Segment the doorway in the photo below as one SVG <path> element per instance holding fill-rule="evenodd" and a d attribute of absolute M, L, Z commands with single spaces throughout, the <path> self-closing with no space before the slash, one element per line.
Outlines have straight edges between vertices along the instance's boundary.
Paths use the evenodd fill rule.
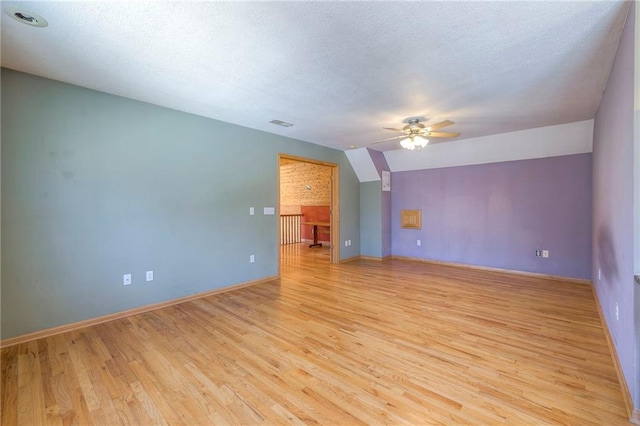
<path fill-rule="evenodd" d="M 278 189 L 279 211 L 278 232 L 280 244 L 279 265 L 282 272 L 283 258 L 283 253 L 288 253 L 283 248 L 298 246 L 303 253 L 312 254 L 322 257 L 321 252 L 328 259 L 328 263 L 339 263 L 339 165 L 337 164 L 283 154 L 278 155 Z M 314 245 L 314 240 L 318 244 L 314 247 L 308 247 Z"/>

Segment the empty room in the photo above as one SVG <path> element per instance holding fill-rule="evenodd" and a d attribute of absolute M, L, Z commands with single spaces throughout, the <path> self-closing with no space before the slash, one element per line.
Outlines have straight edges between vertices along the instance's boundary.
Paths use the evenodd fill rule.
<path fill-rule="evenodd" d="M 4 425 L 445 424 L 523 424 L 640 425 L 640 34 L 637 1 L 490 1 L 346 2 L 134 1 L 2 1 L 1 12 L 0 424 Z"/>

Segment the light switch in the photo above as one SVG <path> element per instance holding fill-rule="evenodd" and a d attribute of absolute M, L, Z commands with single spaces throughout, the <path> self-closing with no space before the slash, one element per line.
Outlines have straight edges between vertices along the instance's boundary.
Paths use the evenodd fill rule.
<path fill-rule="evenodd" d="M 254 207 L 250 207 L 249 212 L 250 215 L 254 215 L 255 214 L 255 210 Z"/>

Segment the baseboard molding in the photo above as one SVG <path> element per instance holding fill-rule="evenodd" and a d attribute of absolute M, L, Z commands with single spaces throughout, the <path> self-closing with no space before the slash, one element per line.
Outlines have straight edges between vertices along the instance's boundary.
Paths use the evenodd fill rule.
<path fill-rule="evenodd" d="M 346 263 L 352 262 L 353 261 L 358 260 L 362 257 L 358 255 L 359 256 L 348 257 L 350 258 L 341 259 L 339 263 L 341 264 Z"/>
<path fill-rule="evenodd" d="M 597 293 L 594 287 L 592 287 L 593 294 L 606 339 L 612 358 L 620 386 L 624 405 L 630 422 L 640 425 L 640 410 L 634 408 L 632 397 L 625 378 L 623 372 L 617 353 L 617 352 L 599 301 Z"/>
<path fill-rule="evenodd" d="M 37 339 L 50 337 L 59 334 L 123 318 L 194 300 L 259 284 L 275 280 L 280 276 L 271 276 L 263 278 L 190 295 L 162 302 L 102 316 L 88 319 L 73 323 L 50 328 L 18 336 L 6 339 L 0 340 L 0 348 L 4 348 L 18 344 L 29 342 Z"/>
<path fill-rule="evenodd" d="M 537 278 L 550 279 L 552 280 L 569 282 L 586 285 L 590 285 L 592 284 L 591 280 L 545 274 L 523 271 L 500 268 L 466 264 L 453 262 L 435 260 L 401 256 L 392 256 L 392 259 L 411 261 L 439 265 L 456 267 L 477 270 L 512 274 Z"/>
<path fill-rule="evenodd" d="M 362 255 L 361 254 L 360 259 L 365 260 L 380 261 L 382 262 L 391 260 L 392 258 L 391 256 L 379 257 Z"/>

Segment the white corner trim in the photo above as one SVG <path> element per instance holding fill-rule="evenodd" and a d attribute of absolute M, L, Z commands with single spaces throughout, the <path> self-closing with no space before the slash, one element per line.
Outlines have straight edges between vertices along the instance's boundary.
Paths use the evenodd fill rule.
<path fill-rule="evenodd" d="M 345 151 L 345 153 L 360 182 L 378 181 L 381 179 L 373 162 L 367 148 L 359 148 Z"/>
<path fill-rule="evenodd" d="M 470 165 L 559 156 L 592 152 L 593 146 L 593 131 L 594 119 L 590 120 L 481 137 L 430 145 L 418 152 L 402 150 L 385 151 L 385 157 L 392 172 Z"/>

